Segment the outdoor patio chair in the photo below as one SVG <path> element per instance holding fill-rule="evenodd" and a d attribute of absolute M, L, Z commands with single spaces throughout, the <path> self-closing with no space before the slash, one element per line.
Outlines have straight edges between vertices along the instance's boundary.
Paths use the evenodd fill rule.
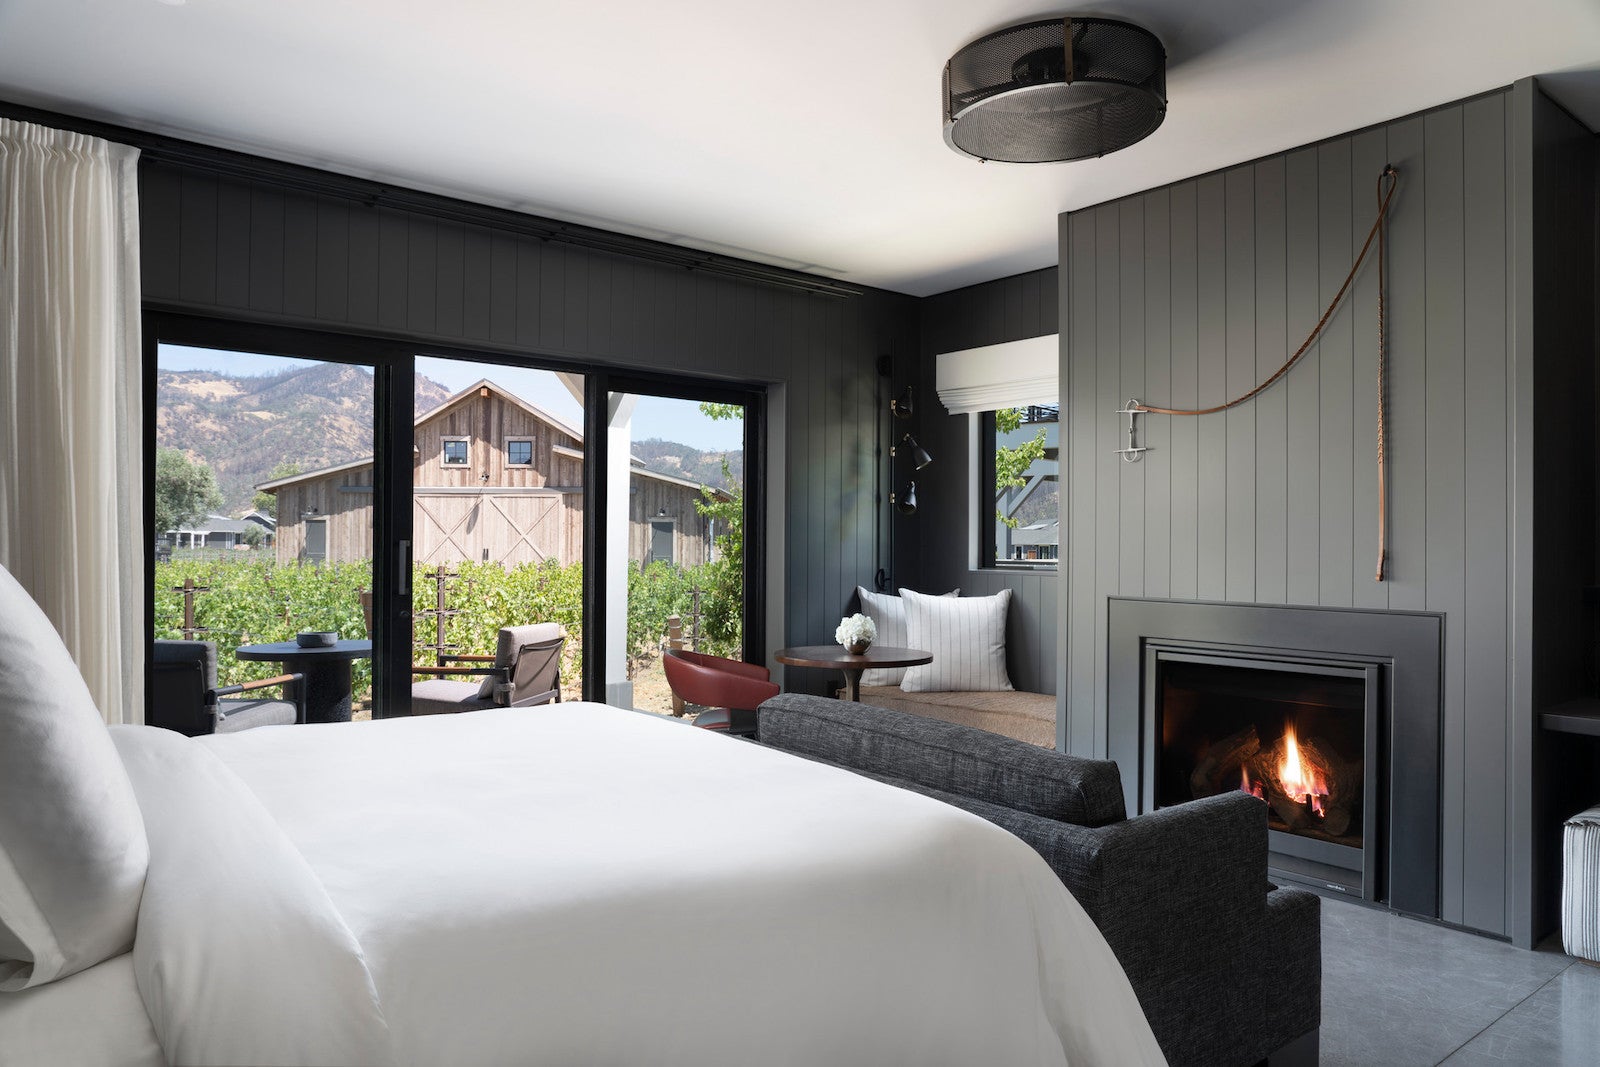
<path fill-rule="evenodd" d="M 438 675 L 427 681 L 412 683 L 412 711 L 413 715 L 451 713 L 497 707 L 522 707 L 560 701 L 560 657 L 565 641 L 561 626 L 555 622 L 500 628 L 496 655 L 456 654 L 444 657 L 447 663 L 437 666 L 413 665 L 413 675 Z M 482 681 L 455 680 L 463 675 L 483 675 Z"/>
<path fill-rule="evenodd" d="M 694 719 L 694 725 L 702 728 L 720 730 L 741 736 L 754 736 L 756 729 L 756 709 L 762 702 L 780 693 L 780 687 L 770 681 L 770 673 L 765 667 L 740 661 L 670 648 L 662 661 L 668 683 L 673 693 L 687 703 L 707 707 Z"/>
<path fill-rule="evenodd" d="M 146 717 L 148 724 L 174 730 L 189 736 L 234 732 L 260 726 L 305 723 L 304 676 L 296 672 L 238 685 L 217 687 L 217 650 L 214 643 L 202 641 L 156 640 L 151 663 L 152 701 Z M 225 697 L 283 685 L 282 699 L 229 699 Z"/>

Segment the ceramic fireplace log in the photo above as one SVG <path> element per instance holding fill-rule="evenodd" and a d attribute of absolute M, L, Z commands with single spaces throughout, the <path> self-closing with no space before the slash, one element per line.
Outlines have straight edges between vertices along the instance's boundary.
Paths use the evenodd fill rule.
<path fill-rule="evenodd" d="M 1245 763 L 1260 751 L 1260 739 L 1253 724 L 1226 738 L 1213 742 L 1192 773 L 1190 783 L 1193 796 L 1197 799 L 1240 788 L 1240 772 Z"/>

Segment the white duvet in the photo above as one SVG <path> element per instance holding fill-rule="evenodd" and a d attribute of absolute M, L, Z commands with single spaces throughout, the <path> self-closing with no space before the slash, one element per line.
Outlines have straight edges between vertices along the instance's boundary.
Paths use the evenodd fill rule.
<path fill-rule="evenodd" d="M 586 703 L 357 724 L 267 728 L 197 741 L 142 727 L 114 730 L 147 821 L 152 857 L 132 960 L 137 986 L 166 1059 L 175 1064 L 1008 1064 L 1155 1064 L 1163 1061 L 1125 976 L 1099 933 L 1045 863 L 1024 843 L 987 822 L 913 793 L 673 722 Z"/>

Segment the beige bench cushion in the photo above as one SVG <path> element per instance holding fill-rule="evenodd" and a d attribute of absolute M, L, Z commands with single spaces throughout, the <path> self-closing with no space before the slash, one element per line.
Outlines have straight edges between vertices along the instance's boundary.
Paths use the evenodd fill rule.
<path fill-rule="evenodd" d="M 980 692 L 928 692 L 908 694 L 896 686 L 862 686 L 860 690 L 861 702 L 982 729 L 1050 749 L 1055 747 L 1056 725 L 1056 699 L 1054 695 L 1014 691 Z"/>

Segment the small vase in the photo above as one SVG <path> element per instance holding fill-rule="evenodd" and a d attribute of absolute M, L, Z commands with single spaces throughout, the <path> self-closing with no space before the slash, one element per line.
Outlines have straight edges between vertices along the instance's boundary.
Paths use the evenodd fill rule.
<path fill-rule="evenodd" d="M 862 639 L 846 644 L 846 651 L 853 655 L 863 655 L 870 647 L 872 643 L 870 639 Z"/>

